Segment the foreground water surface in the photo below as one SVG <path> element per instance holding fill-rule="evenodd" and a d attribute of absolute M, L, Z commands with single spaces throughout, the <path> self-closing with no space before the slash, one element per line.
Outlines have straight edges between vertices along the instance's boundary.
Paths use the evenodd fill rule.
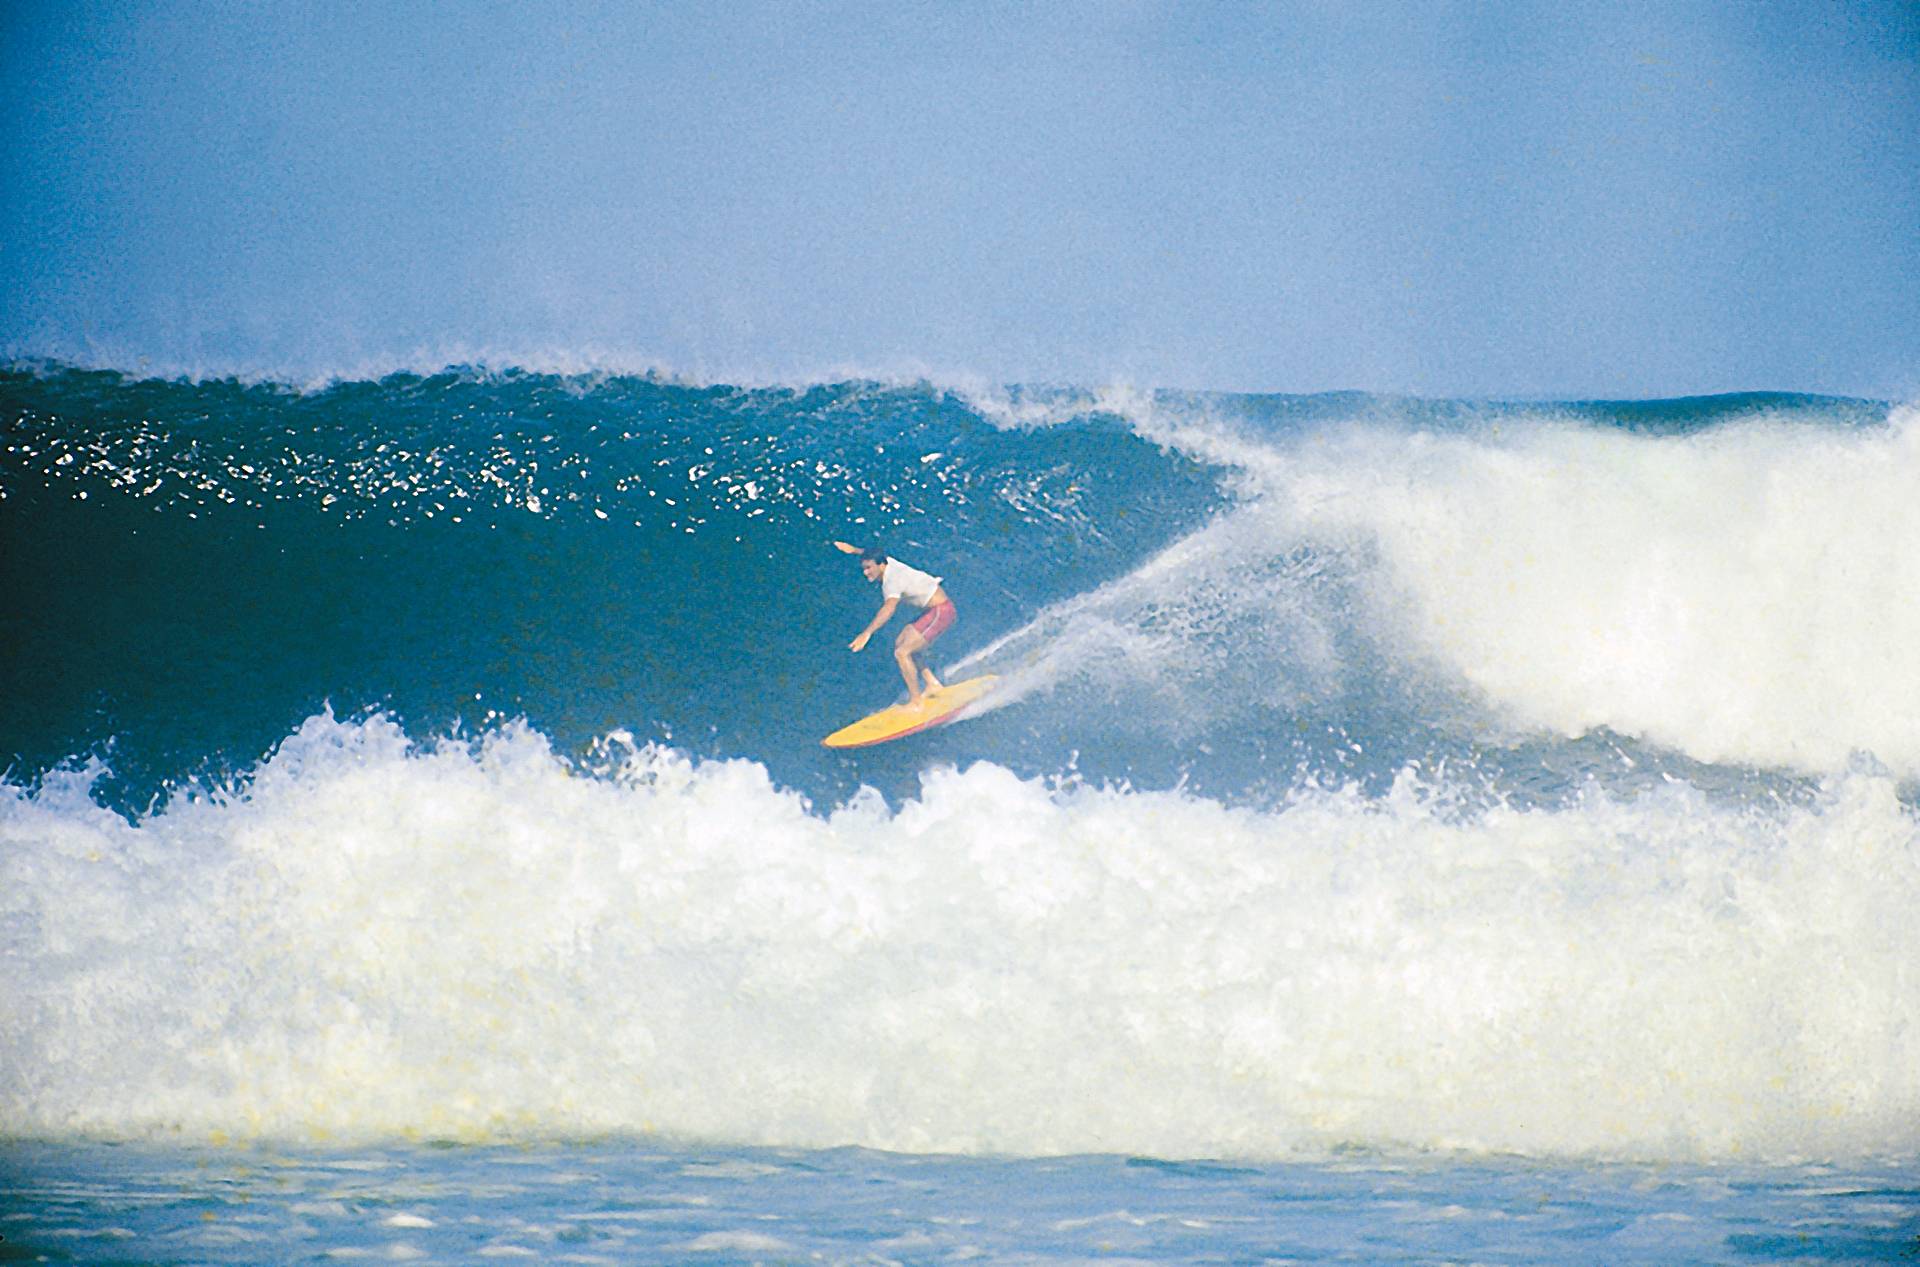
<path fill-rule="evenodd" d="M 1571 1165 L 1513 1159 L 1391 1159 L 1360 1157 L 1314 1164 L 1251 1165 L 1112 1157 L 1031 1159 L 899 1155 L 862 1150 L 688 1149 L 606 1144 L 520 1147 L 388 1147 L 360 1150 L 13 1145 L 0 1152 L 0 1230 L 10 1260 L 170 1264 L 334 1261 L 820 1263 L 1332 1263 L 1339 1262 L 1636 1264 L 1911 1261 L 1920 1251 L 1920 1167 L 1887 1164 L 1795 1167 Z"/>

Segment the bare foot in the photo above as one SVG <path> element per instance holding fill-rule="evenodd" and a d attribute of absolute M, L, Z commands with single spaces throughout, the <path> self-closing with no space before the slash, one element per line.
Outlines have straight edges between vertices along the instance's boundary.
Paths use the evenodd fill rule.
<path fill-rule="evenodd" d="M 944 689 L 943 685 L 937 678 L 931 669 L 923 667 L 922 671 L 926 685 L 926 689 L 930 692 L 936 692 Z"/>

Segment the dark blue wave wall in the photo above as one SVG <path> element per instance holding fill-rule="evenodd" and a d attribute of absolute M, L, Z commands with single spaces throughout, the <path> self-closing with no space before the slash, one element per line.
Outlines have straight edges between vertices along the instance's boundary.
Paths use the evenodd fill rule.
<path fill-rule="evenodd" d="M 0 752 L 21 779 L 82 753 L 105 752 L 113 772 L 101 792 L 136 809 L 174 780 L 245 768 L 314 711 L 388 710 L 421 736 L 525 717 L 566 750 L 620 727 L 697 753 L 763 760 L 780 780 L 832 799 L 863 782 L 904 789 L 928 759 L 963 759 L 978 746 L 934 737 L 909 751 L 875 750 L 852 760 L 817 748 L 822 732 L 892 699 L 898 679 L 881 643 L 856 660 L 844 648 L 879 602 L 831 538 L 871 539 L 947 578 L 963 617 L 940 651 L 974 648 L 1051 601 L 1105 581 L 1210 515 L 1221 501 L 1213 472 L 1097 416 L 1039 429 L 1000 428 L 942 390 L 854 384 L 799 390 L 702 389 L 634 378 L 583 380 L 504 373 L 402 376 L 302 393 L 271 385 L 130 380 L 116 374 L 33 367 L 0 374 L 0 523 L 4 523 Z M 1027 755 L 1058 767 L 1049 743 Z"/>

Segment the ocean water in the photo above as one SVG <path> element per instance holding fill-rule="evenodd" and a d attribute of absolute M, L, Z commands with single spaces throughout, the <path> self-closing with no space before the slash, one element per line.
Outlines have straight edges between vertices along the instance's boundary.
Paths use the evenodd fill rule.
<path fill-rule="evenodd" d="M 1920 1245 L 1920 410 L 1884 402 L 1759 394 L 1657 402 L 1482 402 L 875 381 L 761 386 L 475 368 L 308 385 L 153 379 L 37 363 L 0 370 L 0 1256 L 106 1262 L 277 1262 L 339 1257 L 617 1261 L 1900 1261 Z M 847 652 L 879 600 L 832 539 L 871 541 L 943 577 L 961 612 L 932 663 L 1006 682 L 977 716 L 897 744 L 835 753 L 818 738 L 900 693 L 886 642 Z"/>

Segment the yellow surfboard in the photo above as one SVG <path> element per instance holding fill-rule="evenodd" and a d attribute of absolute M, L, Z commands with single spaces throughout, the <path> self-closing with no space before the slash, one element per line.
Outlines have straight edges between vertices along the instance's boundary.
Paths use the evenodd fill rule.
<path fill-rule="evenodd" d="M 996 675 L 983 675 L 926 692 L 918 706 L 896 705 L 880 710 L 833 733 L 821 742 L 831 748 L 860 747 L 900 738 L 958 719 L 967 707 L 989 693 L 998 679 Z"/>

